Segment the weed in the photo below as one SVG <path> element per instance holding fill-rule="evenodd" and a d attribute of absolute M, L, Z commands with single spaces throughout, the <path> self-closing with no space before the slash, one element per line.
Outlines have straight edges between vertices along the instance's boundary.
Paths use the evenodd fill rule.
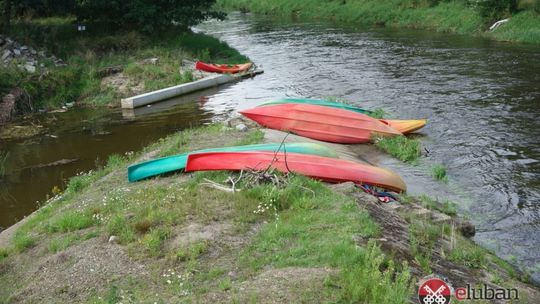
<path fill-rule="evenodd" d="M 78 230 L 86 228 L 92 226 L 95 222 L 92 215 L 74 211 L 69 211 L 54 218 L 48 223 L 47 228 L 48 232 L 69 232 Z"/>
<path fill-rule="evenodd" d="M 410 139 L 404 136 L 394 136 L 392 137 L 378 137 L 374 138 L 375 145 L 379 148 L 400 160 L 406 162 L 411 163 L 415 163 L 421 155 L 421 146 L 419 141 L 414 139 Z"/>
<path fill-rule="evenodd" d="M 437 164 L 432 167 L 431 172 L 432 176 L 437 180 L 445 182 L 449 181 L 448 180 L 446 167 L 444 165 L 440 164 Z"/>
<path fill-rule="evenodd" d="M 0 263 L 9 256 L 9 252 L 8 249 L 2 248 L 0 248 Z"/>
<path fill-rule="evenodd" d="M 61 251 L 69 247 L 79 240 L 80 239 L 76 236 L 65 236 L 67 237 L 63 237 L 52 239 L 49 243 L 47 247 L 49 252 L 54 253 Z"/>
<path fill-rule="evenodd" d="M 485 268 L 487 260 L 486 259 L 486 254 L 485 250 L 473 244 L 463 241 L 464 242 L 458 242 L 458 245 L 451 252 L 449 256 L 450 260 L 464 265 L 471 268 Z"/>
<path fill-rule="evenodd" d="M 131 227 L 126 220 L 125 216 L 117 214 L 113 216 L 107 224 L 106 229 L 109 235 L 114 235 L 119 237 L 121 243 L 128 243 L 135 240 L 135 233 Z"/>
<path fill-rule="evenodd" d="M 218 287 L 220 290 L 225 291 L 230 290 L 232 287 L 232 282 L 230 278 L 228 277 L 219 282 Z"/>
<path fill-rule="evenodd" d="M 384 118 L 385 114 L 386 114 L 384 110 L 382 108 L 378 108 L 369 113 L 368 115 L 372 117 L 377 119 L 381 119 Z"/>
<path fill-rule="evenodd" d="M 162 248 L 164 242 L 170 235 L 170 231 L 164 227 L 155 228 L 151 229 L 149 233 L 144 236 L 141 242 L 145 248 L 146 248 L 150 255 L 155 256 L 159 256 L 163 255 Z"/>
<path fill-rule="evenodd" d="M 207 252 L 208 248 L 208 242 L 204 241 L 200 241 L 181 248 L 176 252 L 176 256 L 179 260 L 183 261 L 190 260 L 194 260 L 206 252 Z"/>
<path fill-rule="evenodd" d="M 17 231 L 14 236 L 12 242 L 16 250 L 16 251 L 21 252 L 28 248 L 32 247 L 35 245 L 35 241 L 33 237 L 27 232 L 21 231 Z"/>

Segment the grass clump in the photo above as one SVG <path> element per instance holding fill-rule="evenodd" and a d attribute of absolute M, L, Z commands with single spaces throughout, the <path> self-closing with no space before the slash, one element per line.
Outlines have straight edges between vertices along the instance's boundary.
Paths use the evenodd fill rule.
<path fill-rule="evenodd" d="M 431 174 L 433 177 L 435 179 L 443 182 L 447 182 L 448 180 L 447 171 L 446 166 L 445 166 L 441 164 L 435 164 L 431 169 Z"/>
<path fill-rule="evenodd" d="M 373 118 L 378 119 L 383 119 L 386 114 L 384 110 L 382 108 L 378 108 L 369 113 L 368 115 Z"/>
<path fill-rule="evenodd" d="M 170 230 L 164 227 L 160 227 L 158 228 L 154 228 L 142 238 L 141 243 L 146 248 L 150 255 L 155 256 L 159 256 L 163 255 L 162 247 L 165 240 L 169 238 L 171 234 Z"/>
<path fill-rule="evenodd" d="M 376 146 L 382 150 L 386 152 L 400 160 L 404 162 L 411 163 L 415 163 L 421 155 L 421 145 L 419 141 L 414 139 L 410 139 L 404 136 L 395 136 L 391 137 L 376 137 L 374 140 Z"/>
<path fill-rule="evenodd" d="M 71 236 L 67 236 L 53 239 L 49 242 L 47 247 L 49 252 L 54 253 L 61 251 L 71 246 L 81 239 L 77 236 L 69 235 Z"/>
<path fill-rule="evenodd" d="M 9 250 L 5 248 L 0 248 L 0 262 L 1 262 L 9 256 Z"/>
<path fill-rule="evenodd" d="M 453 249 L 449 255 L 449 260 L 456 262 L 468 267 L 477 269 L 478 268 L 485 268 L 487 264 L 487 252 L 483 249 L 479 247 L 466 241 L 457 242 L 457 246 Z"/>
<path fill-rule="evenodd" d="M 35 240 L 28 232 L 22 231 L 17 231 L 14 236 L 12 240 L 12 242 L 17 252 L 21 252 L 28 248 L 33 247 L 35 244 Z"/>
<path fill-rule="evenodd" d="M 437 210 L 441 212 L 450 216 L 456 216 L 457 214 L 457 205 L 453 202 L 447 200 L 443 202 L 440 202 L 426 195 L 422 195 L 418 197 L 418 198 L 422 204 L 425 208 Z"/>
<path fill-rule="evenodd" d="M 95 222 L 92 215 L 74 211 L 70 211 L 52 219 L 48 224 L 46 229 L 50 232 L 70 232 L 83 229 L 92 226 Z"/>

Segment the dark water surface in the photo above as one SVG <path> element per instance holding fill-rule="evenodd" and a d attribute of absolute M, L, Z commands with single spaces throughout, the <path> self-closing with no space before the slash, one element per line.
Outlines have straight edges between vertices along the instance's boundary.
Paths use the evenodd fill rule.
<path fill-rule="evenodd" d="M 319 22 L 296 22 L 249 15 L 232 14 L 227 21 L 205 23 L 196 29 L 225 40 L 263 68 L 265 73 L 255 78 L 213 91 L 201 93 L 212 97 L 203 105 L 196 96 L 186 97 L 181 104 L 161 112 L 157 111 L 160 106 L 139 110 L 134 119 L 119 112 L 103 115 L 91 110 L 77 110 L 55 115 L 63 129 L 52 132 L 59 138 L 44 137 L 22 141 L 0 143 L 0 149 L 10 151 L 10 159 L 6 181 L 0 182 L 0 226 L 7 226 L 35 209 L 37 200 L 42 200 L 52 187 L 78 172 L 94 168 L 96 158 L 106 159 L 109 154 L 137 150 L 152 141 L 176 130 L 228 116 L 237 110 L 251 107 L 269 99 L 284 97 L 336 97 L 350 100 L 365 108 L 384 108 L 390 118 L 429 118 L 429 125 L 421 131 L 420 139 L 430 153 L 418 166 L 412 167 L 391 160 L 386 163 L 404 176 L 412 193 L 451 199 L 460 204 L 460 209 L 476 223 L 479 231 L 474 240 L 498 253 L 502 257 L 528 269 L 536 280 L 540 277 L 540 123 L 537 119 L 540 115 L 540 47 L 501 43 L 477 38 L 420 31 L 354 28 Z M 450 182 L 445 186 L 429 178 L 429 168 L 436 163 L 447 165 Z M 77 162 L 62 166 L 35 168 L 30 167 L 64 158 L 80 158 Z"/>

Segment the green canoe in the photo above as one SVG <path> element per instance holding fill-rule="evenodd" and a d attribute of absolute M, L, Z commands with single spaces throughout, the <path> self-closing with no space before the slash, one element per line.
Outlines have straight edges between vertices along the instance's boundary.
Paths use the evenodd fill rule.
<path fill-rule="evenodd" d="M 132 182 L 161 174 L 182 170 L 185 168 L 189 153 L 212 152 L 230 152 L 253 151 L 277 151 L 281 144 L 277 143 L 271 144 L 262 144 L 238 146 L 228 147 L 214 148 L 199 150 L 188 153 L 161 158 L 135 164 L 128 167 L 128 180 Z M 285 151 L 293 153 L 310 154 L 328 157 L 337 158 L 336 152 L 325 146 L 313 143 L 286 143 L 281 148 L 281 152 L 285 146 Z"/>
<path fill-rule="evenodd" d="M 324 100 L 315 99 L 297 98 L 285 98 L 283 99 L 274 100 L 261 104 L 260 106 L 274 105 L 278 104 L 297 103 L 317 105 L 337 108 L 356 112 L 368 115 L 374 112 L 340 102 L 336 102 Z"/>

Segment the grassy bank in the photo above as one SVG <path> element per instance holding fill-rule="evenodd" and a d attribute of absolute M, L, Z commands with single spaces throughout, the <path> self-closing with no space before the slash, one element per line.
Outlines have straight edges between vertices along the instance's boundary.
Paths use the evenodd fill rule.
<path fill-rule="evenodd" d="M 413 283 L 432 270 L 439 273 L 441 260 L 447 261 L 445 272 L 458 268 L 474 283 L 483 282 L 482 273 L 489 272 L 497 281 L 488 283 L 518 285 L 512 268 L 492 267 L 493 263 L 505 264 L 460 236 L 450 222 L 435 223 L 424 213 L 415 212 L 415 198 L 404 198 L 400 218 L 391 208 L 350 186 L 330 186 L 301 176 L 275 175 L 273 180 L 259 180 L 255 183 L 244 174 L 236 186 L 241 192 L 231 193 L 208 187 L 209 181 L 225 185 L 229 177 L 239 179 L 239 174 L 220 172 L 172 175 L 130 184 L 126 179 L 126 167 L 137 160 L 209 147 L 262 142 L 264 133 L 256 129 L 243 133 L 216 124 L 174 134 L 133 155 L 111 156 L 105 167 L 72 178 L 60 193 L 19 226 L 7 241 L 0 244 L 0 303 L 67 301 L 83 303 L 261 302 L 325 302 L 408 303 L 415 292 Z M 439 204 L 426 198 L 424 204 L 434 211 Z M 440 209 L 452 214 L 452 207 L 447 204 Z M 461 269 L 461 265 L 470 265 L 469 269 Z M 432 252 L 446 252 L 442 256 Z"/>
<path fill-rule="evenodd" d="M 496 21 L 493 16 L 483 17 L 480 11 L 467 1 L 401 1 L 393 0 L 375 1 L 371 0 L 339 1 L 308 0 L 302 1 L 271 0 L 267 1 L 238 0 L 219 0 L 218 5 L 222 8 L 260 13 L 293 16 L 298 18 L 329 19 L 344 22 L 367 25 L 383 25 L 393 27 L 403 27 L 434 30 L 444 32 L 452 32 L 462 34 L 480 35 L 503 41 L 510 41 L 534 43 L 540 43 L 540 27 L 538 11 L 532 8 L 527 8 L 512 16 L 510 21 L 493 32 L 487 32 L 488 28 Z M 509 17 L 509 14 L 503 14 L 498 18 Z"/>
<path fill-rule="evenodd" d="M 214 38 L 205 35 L 188 32 L 164 32 L 149 36 L 134 32 L 121 32 L 111 33 L 110 29 L 89 25 L 86 32 L 77 32 L 72 19 L 60 18 L 43 19 L 21 20 L 14 23 L 8 35 L 22 44 L 32 46 L 39 50 L 45 49 L 49 54 L 53 54 L 63 59 L 67 66 L 56 67 L 53 62 L 44 61 L 46 68 L 39 68 L 36 74 L 28 74 L 15 67 L 0 69 L 0 93 L 5 93 L 14 87 L 22 87 L 28 92 L 36 108 L 53 108 L 72 102 L 88 105 L 106 105 L 117 102 L 119 98 L 134 94 L 192 81 L 193 76 L 190 70 L 181 69 L 183 59 L 192 60 L 197 57 L 202 60 L 218 62 L 243 62 L 247 59 L 226 44 Z M 102 83 L 107 74 L 107 67 L 119 68 L 123 73 L 120 81 L 125 90 L 119 90 L 113 86 Z M 143 61 L 149 58 L 158 58 L 157 62 Z"/>

